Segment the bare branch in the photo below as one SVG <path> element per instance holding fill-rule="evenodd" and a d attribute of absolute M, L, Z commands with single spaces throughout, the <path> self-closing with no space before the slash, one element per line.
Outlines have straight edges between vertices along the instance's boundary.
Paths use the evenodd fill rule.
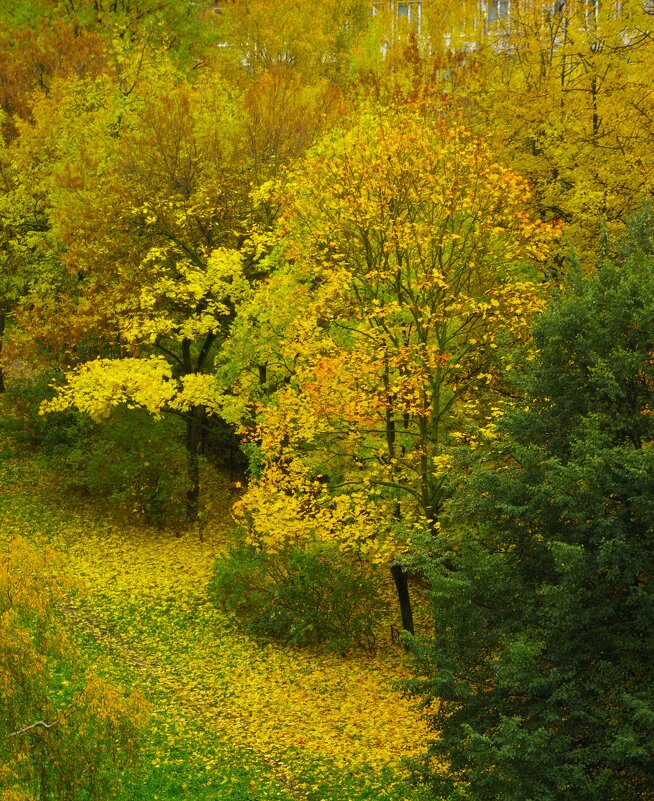
<path fill-rule="evenodd" d="M 7 737 L 16 737 L 35 729 L 41 728 L 47 730 L 52 728 L 63 721 L 72 713 L 75 708 L 75 703 L 71 703 L 69 707 L 56 719 L 51 723 L 47 723 L 42 720 L 37 721 L 19 730 L 8 734 Z M 79 697 L 80 693 L 78 693 L 75 698 Z"/>
<path fill-rule="evenodd" d="M 50 729 L 59 723 L 61 719 L 56 719 L 51 723 L 47 723 L 41 720 L 27 726 L 22 729 L 11 733 L 6 736 L 10 737 L 15 737 L 23 734 L 33 729 L 38 728 Z"/>

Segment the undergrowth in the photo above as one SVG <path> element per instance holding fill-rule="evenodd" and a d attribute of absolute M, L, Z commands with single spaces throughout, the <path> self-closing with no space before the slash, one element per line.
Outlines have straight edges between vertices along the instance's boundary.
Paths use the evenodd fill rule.
<path fill-rule="evenodd" d="M 93 502 L 68 504 L 55 476 L 30 455 L 16 455 L 5 442 L 0 449 L 0 521 L 4 538 L 19 534 L 38 544 L 49 544 L 64 554 L 67 567 L 83 589 L 69 598 L 65 611 L 67 622 L 81 640 L 82 650 L 100 673 L 142 691 L 153 709 L 143 748 L 147 764 L 146 777 L 128 791 L 130 801 L 224 800 L 229 801 L 322 801 L 417 801 L 427 797 L 423 788 L 412 785 L 402 761 L 423 752 L 428 733 L 426 722 L 396 688 L 406 674 L 399 647 L 384 643 L 375 654 L 342 655 L 261 642 L 237 630 L 231 618 L 208 601 L 206 591 L 216 559 L 226 553 L 226 530 L 231 523 L 222 503 L 206 521 L 201 542 L 196 531 L 174 532 L 127 524 Z"/>

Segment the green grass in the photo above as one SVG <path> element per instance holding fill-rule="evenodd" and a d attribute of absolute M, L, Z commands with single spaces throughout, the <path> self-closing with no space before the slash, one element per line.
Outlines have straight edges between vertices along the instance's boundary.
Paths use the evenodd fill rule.
<path fill-rule="evenodd" d="M 72 598 L 68 618 L 86 661 L 107 678 L 144 694 L 152 709 L 150 724 L 143 734 L 142 755 L 143 769 L 141 775 L 131 780 L 123 801 L 313 801 L 428 801 L 432 797 L 426 789 L 415 785 L 390 768 L 376 769 L 356 766 L 346 770 L 327 759 L 316 759 L 289 744 L 278 753 L 261 754 L 241 746 L 229 736 L 229 721 L 213 726 L 199 700 L 197 716 L 192 702 L 170 714 L 171 704 L 175 702 L 175 687 L 170 685 L 186 669 L 176 640 L 192 645 L 197 637 L 208 654 L 215 638 L 216 648 L 239 636 L 229 619 L 214 610 L 213 617 L 207 617 L 200 592 L 197 604 L 180 603 L 176 597 L 153 597 L 150 604 L 139 598 L 102 596 L 97 587 L 95 596 Z M 96 539 L 101 536 L 107 509 L 77 499 L 68 505 L 54 477 L 38 457 L 16 454 L 10 444 L 0 447 L 0 523 L 5 541 L 17 534 L 43 545 L 50 544 L 63 551 L 97 523 Z M 230 692 L 229 679 L 222 676 L 218 662 L 214 667 L 204 668 L 214 671 L 210 682 L 199 685 L 201 691 L 216 686 L 221 693 Z M 220 714 L 220 702 L 206 705 L 211 714 Z M 149 671 L 147 659 L 159 668 Z M 111 521 L 113 535 L 120 523 Z M 205 629 L 208 618 L 216 629 Z"/>

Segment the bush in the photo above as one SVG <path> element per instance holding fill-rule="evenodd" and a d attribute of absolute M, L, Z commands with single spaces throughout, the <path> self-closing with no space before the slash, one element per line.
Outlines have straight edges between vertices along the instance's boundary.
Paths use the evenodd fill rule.
<path fill-rule="evenodd" d="M 47 455 L 52 455 L 89 438 L 96 427 L 89 417 L 76 411 L 71 411 L 54 415 L 39 415 L 39 409 L 44 399 L 52 399 L 54 392 L 52 385 L 61 375 L 56 369 L 50 369 L 22 377 L 14 377 L 8 382 L 4 397 L 6 403 L 13 414 L 3 416 L 0 422 L 3 431 L 21 446 L 36 449 Z"/>
<path fill-rule="evenodd" d="M 371 651 L 375 645 L 375 627 L 383 609 L 378 578 L 362 565 L 356 565 L 334 546 L 323 543 L 313 543 L 304 548 L 289 546 L 281 552 L 270 554 L 238 541 L 234 544 L 225 558 L 217 562 L 209 590 L 212 601 L 234 614 L 252 634 L 276 639 L 304 646 L 324 646 L 343 653 L 356 646 Z"/>
<path fill-rule="evenodd" d="M 57 561 L 52 554 L 41 555 L 23 540 L 16 538 L 0 556 L 0 677 L 0 798 L 63 799 L 70 801 L 106 801 L 123 796 L 125 779 L 137 774 L 140 768 L 139 748 L 142 729 L 146 722 L 146 704 L 134 693 L 129 695 L 85 669 L 78 650 L 60 622 L 58 611 L 64 599 Z"/>
<path fill-rule="evenodd" d="M 169 417 L 158 421 L 141 409 L 116 408 L 110 420 L 97 425 L 88 415 L 74 410 L 54 414 L 38 415 L 41 402 L 53 396 L 51 385 L 56 378 L 55 372 L 45 371 L 29 378 L 10 382 L 6 394 L 6 400 L 14 415 L 1 420 L 3 429 L 19 444 L 37 449 L 53 462 L 70 488 L 93 496 L 106 498 L 123 510 L 141 515 L 150 523 L 160 523 L 164 520 L 177 522 L 183 520 L 187 485 L 183 423 L 180 419 Z"/>
<path fill-rule="evenodd" d="M 144 411 L 117 409 L 109 422 L 94 426 L 90 436 L 79 440 L 73 446 L 59 448 L 59 461 L 71 485 L 96 496 L 105 497 L 125 511 L 142 515 L 149 523 L 180 521 L 184 518 L 186 483 L 186 456 L 182 440 L 181 421 L 171 418 L 157 421 Z"/>

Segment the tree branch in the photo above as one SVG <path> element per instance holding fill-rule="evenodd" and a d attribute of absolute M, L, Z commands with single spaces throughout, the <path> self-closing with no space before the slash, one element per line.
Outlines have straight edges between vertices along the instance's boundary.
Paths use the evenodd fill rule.
<path fill-rule="evenodd" d="M 47 723 L 42 720 L 37 721 L 19 730 L 8 734 L 7 737 L 16 737 L 37 728 L 48 729 L 52 728 L 63 721 L 72 713 L 75 708 L 75 704 L 71 703 L 69 707 L 56 719 L 51 723 Z M 79 693 L 75 696 L 78 697 Z"/>
<path fill-rule="evenodd" d="M 11 733 L 6 736 L 10 737 L 15 737 L 23 734 L 29 731 L 38 727 L 46 729 L 50 729 L 59 723 L 61 719 L 56 719 L 51 723 L 47 723 L 44 721 L 40 720 L 21 729 L 17 731 Z"/>

